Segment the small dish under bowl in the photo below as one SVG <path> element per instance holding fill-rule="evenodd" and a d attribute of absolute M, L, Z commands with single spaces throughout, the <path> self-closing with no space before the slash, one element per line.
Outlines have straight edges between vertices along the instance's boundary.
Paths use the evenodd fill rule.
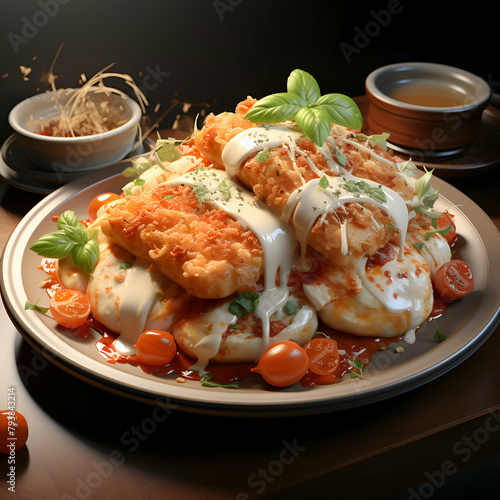
<path fill-rule="evenodd" d="M 16 139 L 28 157 L 43 169 L 59 173 L 84 172 L 100 168 L 114 163 L 124 158 L 133 148 L 137 140 L 139 124 L 142 114 L 139 104 L 129 97 L 90 90 L 88 96 L 97 107 L 105 107 L 111 119 L 117 126 L 101 133 L 71 137 L 62 137 L 51 135 L 45 135 L 42 126 L 57 118 L 68 101 L 77 89 L 63 89 L 44 93 L 29 98 L 16 105 L 9 114 L 9 123 L 14 130 Z"/>
<path fill-rule="evenodd" d="M 382 67 L 369 74 L 365 82 L 365 89 L 370 102 L 367 118 L 369 128 L 375 133 L 390 132 L 389 142 L 397 148 L 426 156 L 442 156 L 458 154 L 474 141 L 480 132 L 481 116 L 491 97 L 491 89 L 483 79 L 465 70 L 441 64 L 420 62 L 394 64 Z"/>

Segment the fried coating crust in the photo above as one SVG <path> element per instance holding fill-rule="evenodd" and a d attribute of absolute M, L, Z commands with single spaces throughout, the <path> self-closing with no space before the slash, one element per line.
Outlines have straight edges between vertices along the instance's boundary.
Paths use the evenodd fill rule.
<path fill-rule="evenodd" d="M 157 270 L 181 286 L 191 295 L 202 298 L 222 298 L 239 291 L 256 291 L 263 266 L 263 252 L 259 241 L 251 231 L 242 229 L 241 225 L 221 210 L 215 210 L 207 203 L 199 203 L 191 188 L 184 186 L 160 186 L 149 192 L 125 198 L 123 202 L 107 208 L 101 225 L 103 233 L 120 246 L 149 263 Z"/>
<path fill-rule="evenodd" d="M 394 236 L 394 221 L 385 211 L 372 204 L 347 203 L 326 217 L 326 223 L 318 218 L 310 231 L 307 243 L 337 264 L 342 265 L 352 264 L 363 255 L 370 255 L 383 246 Z M 253 190 L 256 195 L 268 205 L 277 208 L 281 213 L 291 193 L 313 179 L 318 178 L 318 174 L 312 170 L 307 160 L 303 155 L 297 154 L 291 158 L 290 151 L 284 146 L 269 149 L 269 159 L 265 161 L 257 161 L 254 154 L 245 159 L 236 175 L 237 179 Z M 372 148 L 376 155 L 388 161 L 384 162 L 373 158 L 369 151 L 359 149 L 348 142 L 353 133 L 346 129 L 333 125 L 331 133 L 339 152 L 347 158 L 346 169 L 354 175 L 377 182 L 396 191 L 406 200 L 411 200 L 414 193 L 404 180 L 394 163 L 394 158 L 377 145 Z M 195 143 L 200 150 L 216 164 L 222 165 L 221 155 L 226 144 L 238 133 L 255 125 L 242 117 L 255 101 L 250 97 L 238 105 L 236 113 L 222 113 L 207 120 L 203 129 L 196 134 Z M 335 176 L 321 151 L 311 140 L 306 138 L 297 140 L 297 147 L 308 156 L 317 168 L 328 175 Z M 349 255 L 341 255 L 341 226 L 346 222 Z M 332 157 L 336 157 L 337 151 L 331 148 Z"/>
<path fill-rule="evenodd" d="M 194 135 L 194 143 L 201 153 L 211 161 L 216 168 L 225 169 L 221 159 L 222 152 L 227 143 L 236 135 L 244 130 L 255 127 L 254 123 L 244 119 L 244 115 L 256 101 L 256 100 L 248 96 L 245 101 L 239 103 L 236 109 L 236 113 L 225 112 L 217 115 L 211 113 L 206 117 L 204 127 Z"/>

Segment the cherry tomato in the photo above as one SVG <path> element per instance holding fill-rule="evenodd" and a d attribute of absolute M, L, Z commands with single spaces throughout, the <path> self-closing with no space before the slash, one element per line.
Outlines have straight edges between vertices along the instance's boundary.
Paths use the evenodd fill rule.
<path fill-rule="evenodd" d="M 268 347 L 261 356 L 257 367 L 251 369 L 251 371 L 258 373 L 263 377 L 266 382 L 273 386 L 282 387 L 294 384 L 304 376 L 308 369 L 309 363 L 309 359 L 304 350 L 299 345 L 292 341 L 282 341 Z"/>
<path fill-rule="evenodd" d="M 88 219 L 93 222 L 97 217 L 97 213 L 100 208 L 105 205 L 113 201 L 120 199 L 121 198 L 118 194 L 107 192 L 99 195 L 94 198 L 90 203 L 87 210 Z"/>
<path fill-rule="evenodd" d="M 89 298 L 82 292 L 76 290 L 66 289 L 58 289 L 51 298 L 49 305 L 52 316 L 58 324 L 66 328 L 77 328 L 85 323 L 91 311 L 91 304 Z"/>
<path fill-rule="evenodd" d="M 155 366 L 162 366 L 171 362 L 175 356 L 177 351 L 177 347 L 174 338 L 169 332 L 156 330 L 149 330 L 142 333 L 137 341 L 136 346 L 137 356 L 141 362 Z"/>
<path fill-rule="evenodd" d="M 456 227 L 452 219 L 451 215 L 447 213 L 442 213 L 437 219 L 437 230 L 441 230 L 451 226 L 449 231 L 444 237 L 447 241 L 450 246 L 454 245 L 458 236 L 456 231 Z"/>
<path fill-rule="evenodd" d="M 318 375 L 328 375 L 333 373 L 338 369 L 340 362 L 338 349 L 336 341 L 332 339 L 323 337 L 313 339 L 304 346 L 304 350 L 309 358 L 309 369 L 314 373 Z"/>
<path fill-rule="evenodd" d="M 458 259 L 454 259 L 442 265 L 436 273 L 433 282 L 435 290 L 444 298 L 450 300 L 455 300 L 467 296 L 473 289 L 473 273 L 469 266 L 463 261 Z"/>
<path fill-rule="evenodd" d="M 11 451 L 16 451 L 26 444 L 28 437 L 28 426 L 25 417 L 19 412 L 12 410 L 4 410 L 0 412 L 0 453 L 10 454 Z"/>

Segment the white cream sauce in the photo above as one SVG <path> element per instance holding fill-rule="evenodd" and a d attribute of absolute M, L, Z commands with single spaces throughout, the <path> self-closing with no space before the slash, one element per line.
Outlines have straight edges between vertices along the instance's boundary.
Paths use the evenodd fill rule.
<path fill-rule="evenodd" d="M 297 148 L 295 140 L 304 136 L 297 130 L 282 126 L 266 125 L 243 131 L 234 137 L 226 146 L 221 157 L 229 176 L 235 176 L 244 160 L 249 156 L 266 148 L 284 146 L 288 149 L 291 159 L 297 153 L 305 157 L 311 169 L 319 177 L 306 183 L 291 194 L 282 214 L 282 220 L 291 221 L 301 248 L 301 259 L 305 256 L 307 237 L 315 221 L 320 217 L 325 221 L 327 214 L 341 208 L 344 203 L 371 203 L 386 211 L 393 219 L 399 231 L 399 258 L 397 267 L 401 267 L 408 223 L 408 212 L 407 205 L 400 195 L 393 190 L 369 180 L 356 177 L 351 174 L 334 160 L 333 153 L 336 147 L 334 139 L 331 135 L 320 149 L 334 175 L 327 175 L 315 166 L 306 153 Z M 369 281 L 365 274 L 366 257 L 360 261 L 359 270 L 365 288 L 375 300 L 392 312 L 410 311 L 412 318 L 412 325 L 418 321 L 423 321 L 422 314 L 425 293 L 413 269 L 409 270 L 407 279 L 404 283 L 400 280 L 393 280 L 393 286 L 388 286 L 386 277 L 384 284 L 385 288 L 377 287 L 375 282 Z M 371 188 L 377 188 L 386 196 L 375 199 L 368 193 L 353 193 L 344 187 L 348 181 L 364 182 Z M 376 154 L 370 149 L 356 142 L 345 139 L 350 144 L 368 153 L 375 159 L 392 165 L 394 163 Z M 346 226 L 341 225 L 341 251 L 343 255 L 348 253 Z M 395 265 L 388 262 L 386 271 L 397 274 L 401 269 L 391 268 Z M 374 227 L 381 227 L 374 219 Z M 280 251 L 276 249 L 275 251 L 278 256 Z"/>
<path fill-rule="evenodd" d="M 269 345 L 270 333 L 270 316 L 288 300 L 288 289 L 287 284 L 290 271 L 292 266 L 297 259 L 297 243 L 294 230 L 245 188 L 230 179 L 226 172 L 208 169 L 199 169 L 162 184 L 171 186 L 186 185 L 192 187 L 196 192 L 202 190 L 202 200 L 216 208 L 221 209 L 240 222 L 244 229 L 249 229 L 254 233 L 261 243 L 265 260 L 264 271 L 264 290 L 260 295 L 259 304 L 254 314 L 262 320 L 263 344 L 263 350 Z M 279 272 L 279 285 L 276 285 L 276 276 Z"/>
<path fill-rule="evenodd" d="M 138 337 L 144 330 L 147 318 L 158 290 L 158 286 L 154 281 L 151 274 L 148 270 L 148 264 L 140 259 L 136 259 L 133 265 L 126 272 L 123 291 L 119 307 L 121 331 L 120 335 L 114 343 L 115 348 L 118 353 L 124 355 L 132 355 L 136 353 L 134 345 L 137 341 Z"/>
<path fill-rule="evenodd" d="M 429 311 L 429 303 L 432 299 L 432 286 L 429 276 L 422 268 L 425 264 L 425 260 L 415 252 L 407 247 L 407 254 L 404 259 L 395 258 L 385 263 L 381 266 L 376 266 L 367 271 L 366 266 L 367 258 L 360 259 L 357 265 L 358 272 L 361 277 L 364 290 L 368 291 L 387 311 L 394 313 L 401 313 L 409 310 L 411 319 L 409 331 L 416 328 L 423 322 Z M 398 254 L 398 249 L 394 247 L 394 255 Z"/>

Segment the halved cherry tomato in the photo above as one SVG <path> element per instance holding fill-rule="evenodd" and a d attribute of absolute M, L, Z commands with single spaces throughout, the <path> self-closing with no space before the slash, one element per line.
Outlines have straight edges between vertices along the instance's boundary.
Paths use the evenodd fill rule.
<path fill-rule="evenodd" d="M 51 298 L 49 305 L 52 316 L 58 324 L 66 328 L 77 328 L 85 323 L 91 311 L 91 304 L 89 298 L 82 292 L 76 290 L 66 289 L 58 289 Z"/>
<path fill-rule="evenodd" d="M 120 196 L 115 193 L 107 192 L 99 195 L 94 198 L 90 203 L 87 210 L 87 214 L 90 221 L 93 222 L 97 217 L 97 213 L 100 208 L 105 205 L 113 201 L 120 199 Z"/>
<path fill-rule="evenodd" d="M 177 347 L 174 338 L 169 332 L 156 330 L 149 330 L 142 333 L 139 337 L 135 346 L 139 360 L 144 363 L 155 366 L 162 366 L 171 362 L 175 356 L 177 351 Z"/>
<path fill-rule="evenodd" d="M 453 221 L 451 215 L 446 212 L 437 217 L 437 230 L 441 230 L 451 226 L 448 232 L 444 237 L 447 241 L 450 247 L 454 245 L 456 241 L 458 236 L 456 230 L 456 226 Z"/>
<path fill-rule="evenodd" d="M 304 376 L 308 369 L 309 363 L 309 359 L 304 350 L 296 343 L 292 341 L 282 341 L 268 347 L 261 356 L 257 367 L 251 369 L 251 371 L 258 373 L 263 377 L 266 382 L 273 386 L 282 387 L 291 385 L 297 382 Z"/>
<path fill-rule="evenodd" d="M 333 373 L 338 369 L 340 362 L 337 342 L 333 339 L 324 337 L 322 338 L 314 338 L 303 347 L 309 359 L 309 369 L 314 373 L 318 375 L 328 375 Z"/>
<path fill-rule="evenodd" d="M 463 261 L 458 259 L 454 259 L 442 265 L 436 273 L 433 282 L 435 290 L 444 298 L 450 300 L 456 300 L 466 296 L 473 290 L 473 274 L 471 268 Z"/>
<path fill-rule="evenodd" d="M 26 442 L 28 438 L 28 426 L 25 417 L 19 412 L 12 410 L 4 410 L 0 412 L 0 452 L 3 453 L 8 454 L 21 448 Z"/>

